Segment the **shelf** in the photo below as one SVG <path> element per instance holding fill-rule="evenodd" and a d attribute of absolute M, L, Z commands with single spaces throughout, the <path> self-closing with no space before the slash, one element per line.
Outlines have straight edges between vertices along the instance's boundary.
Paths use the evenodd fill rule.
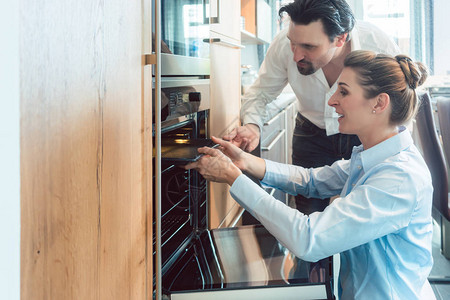
<path fill-rule="evenodd" d="M 243 30 L 241 30 L 241 43 L 245 45 L 245 44 L 249 45 L 254 44 L 254 45 L 261 44 L 259 45 L 266 44 L 270 43 L 261 39 L 260 39 L 253 34 L 247 31 Z"/>

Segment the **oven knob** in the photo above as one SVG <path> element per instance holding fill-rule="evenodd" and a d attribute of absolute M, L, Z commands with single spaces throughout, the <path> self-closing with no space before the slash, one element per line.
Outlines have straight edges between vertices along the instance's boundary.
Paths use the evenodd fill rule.
<path fill-rule="evenodd" d="M 199 92 L 190 92 L 189 95 L 189 102 L 200 102 L 201 100 L 201 93 Z"/>

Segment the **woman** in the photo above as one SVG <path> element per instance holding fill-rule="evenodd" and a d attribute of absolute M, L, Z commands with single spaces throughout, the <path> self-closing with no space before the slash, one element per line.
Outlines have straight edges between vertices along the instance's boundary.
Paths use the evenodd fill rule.
<path fill-rule="evenodd" d="M 252 214 L 283 244 L 302 260 L 316 261 L 340 252 L 341 264 L 339 280 L 339 299 L 435 299 L 427 278 L 432 266 L 431 244 L 432 236 L 432 189 L 431 176 L 423 159 L 414 145 L 410 133 L 402 125 L 413 117 L 418 107 L 418 100 L 415 89 L 424 82 L 427 75 L 425 67 L 403 55 L 395 56 L 377 55 L 369 51 L 354 51 L 345 59 L 343 71 L 338 81 L 338 89 L 327 103 L 340 115 L 339 127 L 340 133 L 357 134 L 362 144 L 354 149 L 350 160 L 340 160 L 329 166 L 307 169 L 301 167 L 276 163 L 256 157 L 242 151 L 228 142 L 214 138 L 215 142 L 221 145 L 221 149 L 200 148 L 199 152 L 206 154 L 198 161 L 185 167 L 189 169 L 195 168 L 207 179 L 230 184 L 232 197 Z M 241 172 L 246 171 L 262 180 L 265 185 L 278 188 L 291 194 L 301 194 L 308 197 L 325 198 L 340 194 L 324 211 L 305 215 L 277 201 Z"/>

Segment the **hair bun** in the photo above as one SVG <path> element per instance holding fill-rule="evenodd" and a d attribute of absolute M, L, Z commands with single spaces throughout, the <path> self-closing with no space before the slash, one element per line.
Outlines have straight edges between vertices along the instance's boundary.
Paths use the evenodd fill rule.
<path fill-rule="evenodd" d="M 406 81 L 411 89 L 415 89 L 424 83 L 428 75 L 427 68 L 422 63 L 418 62 L 413 62 L 408 56 L 404 55 L 397 55 L 395 58 L 399 64 L 405 76 Z"/>

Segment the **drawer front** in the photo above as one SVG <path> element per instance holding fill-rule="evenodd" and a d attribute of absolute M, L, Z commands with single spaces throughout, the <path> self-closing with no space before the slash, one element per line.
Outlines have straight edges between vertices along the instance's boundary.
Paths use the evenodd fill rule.
<path fill-rule="evenodd" d="M 262 129 L 261 136 L 261 146 L 267 146 L 273 138 L 273 135 L 280 131 L 280 130 L 285 128 L 286 114 L 284 110 L 283 110 L 271 119 L 265 123 Z"/>
<path fill-rule="evenodd" d="M 265 159 L 271 160 L 277 162 L 286 163 L 286 129 L 282 129 L 274 132 L 269 136 L 265 140 L 263 144 L 262 142 L 261 149 L 261 157 Z"/>

